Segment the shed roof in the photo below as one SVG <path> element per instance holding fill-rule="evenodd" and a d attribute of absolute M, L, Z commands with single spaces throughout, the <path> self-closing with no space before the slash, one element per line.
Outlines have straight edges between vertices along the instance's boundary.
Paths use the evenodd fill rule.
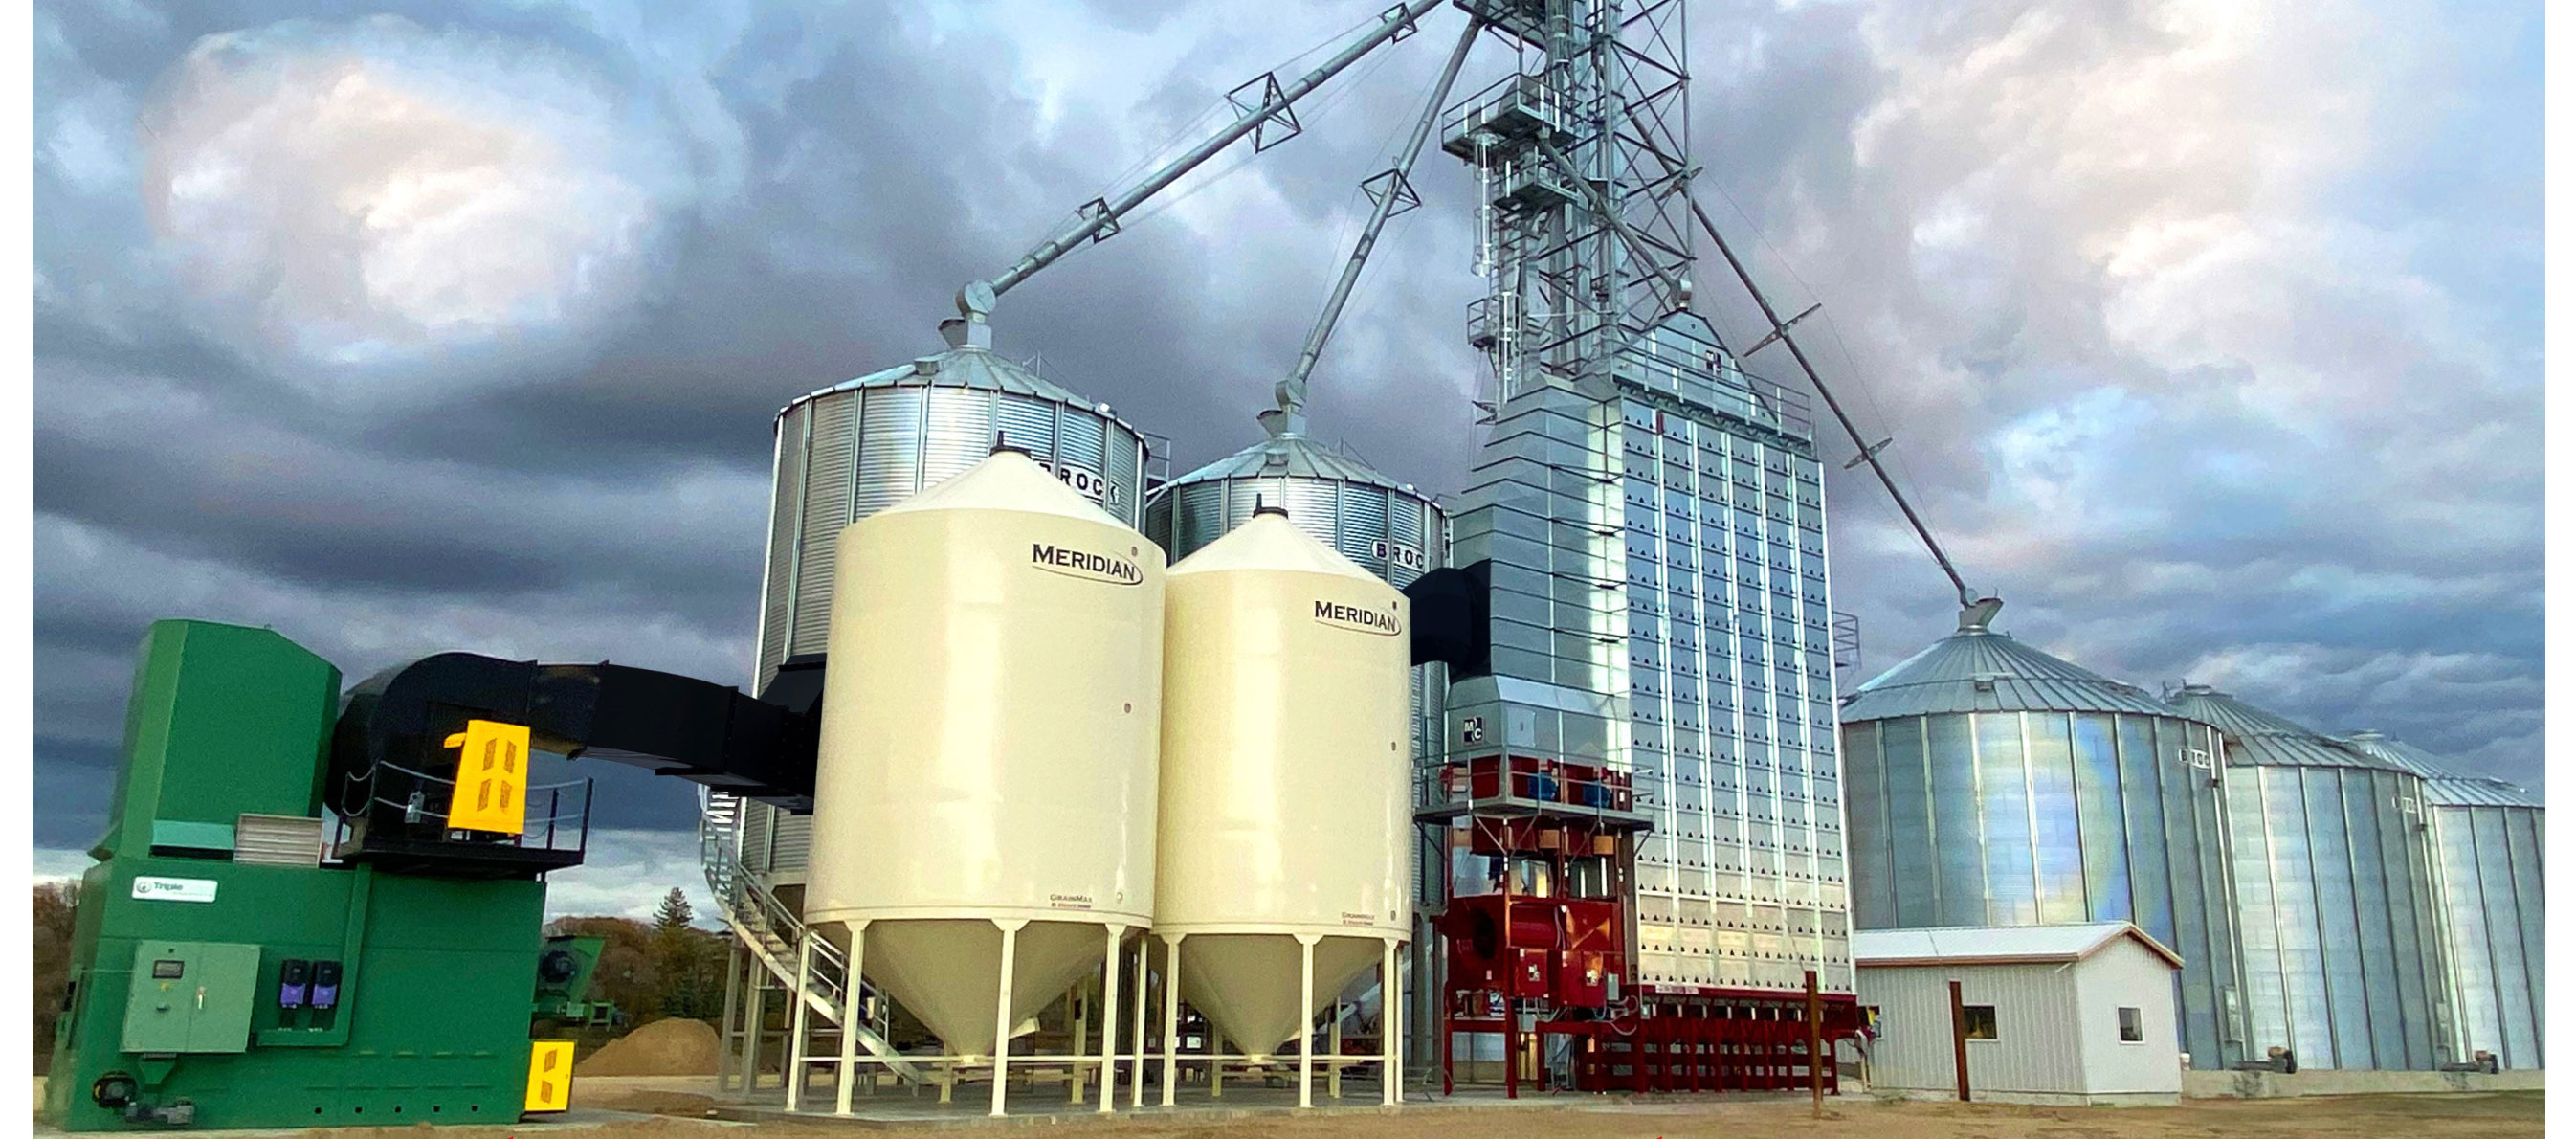
<path fill-rule="evenodd" d="M 1904 716 L 1984 711 L 2118 712 L 2184 718 L 2188 716 L 2142 689 L 2100 675 L 1979 625 L 1964 629 L 1931 645 L 1860 686 L 1840 708 L 1844 723 Z"/>
<path fill-rule="evenodd" d="M 2129 922 L 2103 922 L 2005 927 L 1949 927 L 1871 930 L 1852 933 L 1850 943 L 1854 964 L 1860 968 L 1941 965 L 2043 964 L 2069 963 L 2089 958 L 2123 937 L 2132 938 L 2177 969 L 2183 966 L 2182 957 Z"/>

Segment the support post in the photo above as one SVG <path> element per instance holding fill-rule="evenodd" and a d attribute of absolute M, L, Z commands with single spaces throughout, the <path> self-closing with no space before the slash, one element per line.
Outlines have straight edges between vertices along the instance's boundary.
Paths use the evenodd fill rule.
<path fill-rule="evenodd" d="M 1810 1081 L 1813 1118 L 1822 1119 L 1824 1115 L 1823 1100 L 1823 1066 L 1818 979 L 1815 969 L 1807 969 L 1804 977 L 1806 1001 L 1807 1056 Z"/>
<path fill-rule="evenodd" d="M 731 1037 L 741 1008 L 740 993 L 745 955 L 739 939 L 729 939 L 722 1010 L 717 1087 L 719 1095 L 730 1088 L 737 1074 L 737 1053 Z"/>
<path fill-rule="evenodd" d="M 838 1085 L 836 1089 L 836 1115 L 851 1115 L 854 1086 L 857 1081 L 857 1040 L 865 1022 L 865 1004 L 863 994 L 864 922 L 849 923 L 849 947 L 846 964 L 840 1036 L 840 1055 Z"/>
<path fill-rule="evenodd" d="M 1314 1034 L 1311 1016 L 1314 1005 L 1314 951 L 1320 936 L 1312 934 L 1298 934 L 1297 939 L 1301 947 L 1301 970 L 1300 1007 L 1308 1017 L 1301 1023 L 1299 1081 L 1299 1108 L 1312 1108 L 1311 1085 L 1312 1079 Z"/>
<path fill-rule="evenodd" d="M 1401 1083 L 1403 1076 L 1403 1026 L 1398 941 L 1386 941 L 1381 968 L 1382 1106 L 1392 1106 L 1401 1102 Z"/>
<path fill-rule="evenodd" d="M 1002 944 L 997 990 L 996 1039 L 994 1045 L 994 1074 L 989 1116 L 1004 1117 L 1007 1086 L 1007 1064 L 1012 1026 L 1011 1007 L 1013 996 L 1017 932 L 1026 924 L 1025 919 L 994 919 L 1002 933 Z"/>
<path fill-rule="evenodd" d="M 1326 1069 L 1328 1098 L 1340 1100 L 1343 1066 L 1341 1061 L 1342 1049 L 1342 1024 L 1344 1013 L 1344 1006 L 1337 993 L 1333 1002 L 1327 1036 Z"/>
<path fill-rule="evenodd" d="M 1956 979 L 1948 982 L 1954 1050 L 1954 1064 L 1957 1099 L 1962 1102 L 1971 1101 L 1971 1091 L 1967 1042 L 1967 1032 L 1961 982 Z"/>
<path fill-rule="evenodd" d="M 1116 1043 L 1119 992 L 1120 952 L 1125 927 L 1114 925 L 1107 928 L 1104 962 L 1103 994 L 1100 1003 L 1102 1014 L 1101 1077 L 1097 1112 L 1105 1114 L 1113 1112 L 1117 1086 Z"/>
<path fill-rule="evenodd" d="M 1164 1002 L 1161 1106 L 1173 1107 L 1177 1075 L 1178 1019 L 1180 992 L 1178 965 L 1181 935 L 1166 937 L 1166 962 L 1164 976 Z"/>
<path fill-rule="evenodd" d="M 1070 1045 L 1072 1057 L 1068 1064 L 1066 1082 L 1069 1089 L 1069 1105 L 1080 1106 L 1084 1100 L 1087 1076 L 1082 1067 L 1079 1058 L 1088 1035 L 1091 1003 L 1088 999 L 1089 980 L 1085 978 L 1074 982 L 1067 992 L 1065 999 L 1070 1016 Z"/>
<path fill-rule="evenodd" d="M 765 1011 L 763 1005 L 765 968 L 759 960 L 746 953 L 745 981 L 747 986 L 745 1030 L 742 1054 L 742 1090 L 746 1100 L 756 1093 Z"/>
<path fill-rule="evenodd" d="M 789 994 L 788 1038 L 784 1049 L 786 1066 L 782 1076 L 787 1112 L 800 1112 L 804 1080 L 810 1004 L 805 998 L 811 983 L 814 933 L 808 928 L 798 939 L 795 988 Z"/>
<path fill-rule="evenodd" d="M 1131 1108 L 1143 1107 L 1144 1077 L 1146 1061 L 1146 1025 L 1148 1010 L 1148 971 L 1151 945 L 1150 937 L 1140 935 L 1135 977 L 1133 1047 L 1134 1058 L 1131 1079 Z"/>

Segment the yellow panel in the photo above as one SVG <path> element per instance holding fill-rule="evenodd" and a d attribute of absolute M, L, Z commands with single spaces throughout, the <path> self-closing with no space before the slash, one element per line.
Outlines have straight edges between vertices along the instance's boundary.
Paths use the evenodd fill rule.
<path fill-rule="evenodd" d="M 526 795 L 530 733 L 527 727 L 477 719 L 468 721 L 466 731 L 446 737 L 445 746 L 460 748 L 453 799 L 448 812 L 447 825 L 452 828 L 520 835 L 526 830 Z"/>
<path fill-rule="evenodd" d="M 574 1043 L 570 1041 L 533 1041 L 525 1099 L 525 1110 L 529 1112 L 551 1112 L 567 1110 L 569 1103 Z"/>

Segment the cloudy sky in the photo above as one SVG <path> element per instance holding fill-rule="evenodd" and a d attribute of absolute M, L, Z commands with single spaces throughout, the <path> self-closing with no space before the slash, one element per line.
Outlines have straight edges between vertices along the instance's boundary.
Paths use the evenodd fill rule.
<path fill-rule="evenodd" d="M 1259 6 L 1056 0 L 921 5 L 590 2 L 40 4 L 35 8 L 35 784 L 39 871 L 71 867 L 103 818 L 133 651 L 149 620 L 177 615 L 273 626 L 357 674 L 433 649 L 630 663 L 737 681 L 750 670 L 773 411 L 796 394 L 929 351 L 957 286 L 1003 267 L 1070 210 L 1193 140 L 1231 87 L 1371 19 L 1385 0 Z M 1785 311 L 1825 304 L 1805 339 L 1977 584 L 2007 598 L 2002 628 L 2099 670 L 2142 683 L 2207 680 L 2325 730 L 2377 727 L 2488 773 L 2542 783 L 2541 12 L 2539 4 L 1919 3 L 1698 3 L 1689 22 L 1700 193 Z M 1004 299 L 997 346 L 1173 440 L 1180 469 L 1244 445 L 1367 203 L 1354 186 L 1398 144 L 1461 19 L 1448 9 L 1301 110 L 1307 133 L 1246 163 L 1238 151 Z M 1482 362 L 1462 342 L 1474 230 L 1465 169 L 1434 151 L 1416 177 L 1428 207 L 1396 221 L 1315 382 L 1316 430 L 1421 486 L 1457 490 L 1477 441 L 1468 408 Z M 1829 488 L 1837 608 L 1860 615 L 1870 673 L 1949 629 L 1948 590 L 1877 489 L 1845 473 Z M 696 885 L 691 788 L 591 764 L 606 786 L 593 865 L 558 882 L 559 909 L 642 909 L 662 885 Z M 1703 303 L 1739 345 L 1758 330 L 1714 263 L 1698 273 Z M 1460 82 L 1473 91 L 1511 65 L 1489 41 Z"/>

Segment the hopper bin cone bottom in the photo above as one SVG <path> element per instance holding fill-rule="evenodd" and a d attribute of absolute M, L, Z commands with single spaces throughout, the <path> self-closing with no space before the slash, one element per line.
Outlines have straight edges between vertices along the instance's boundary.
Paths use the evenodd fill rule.
<path fill-rule="evenodd" d="M 1002 941 L 1001 930 L 989 919 L 878 922 L 866 929 L 864 974 L 937 1035 L 950 1054 L 989 1057 L 995 1053 L 996 1002 Z M 1019 929 L 1015 945 L 1010 1023 L 1018 1025 L 1064 995 L 1076 981 L 1101 969 L 1103 953 L 1101 925 L 1087 923 L 1033 922 Z"/>
<path fill-rule="evenodd" d="M 1296 1055 L 1302 1027 L 1312 1025 L 1314 1014 L 1330 1006 L 1352 981 L 1379 964 L 1386 942 L 1377 938 L 1326 937 L 1315 945 L 1314 1006 L 1301 1010 L 1301 944 L 1292 937 L 1277 935 L 1194 934 L 1181 942 L 1181 989 L 1183 1000 L 1203 1013 L 1228 1040 L 1251 1056 Z"/>

